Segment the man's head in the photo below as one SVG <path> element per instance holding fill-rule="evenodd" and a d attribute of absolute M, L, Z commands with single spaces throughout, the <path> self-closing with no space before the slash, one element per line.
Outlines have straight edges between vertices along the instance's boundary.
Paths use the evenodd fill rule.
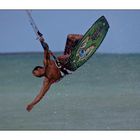
<path fill-rule="evenodd" d="M 40 66 L 37 66 L 33 69 L 32 74 L 37 77 L 41 77 L 44 76 L 45 72 L 45 71 L 44 67 Z"/>

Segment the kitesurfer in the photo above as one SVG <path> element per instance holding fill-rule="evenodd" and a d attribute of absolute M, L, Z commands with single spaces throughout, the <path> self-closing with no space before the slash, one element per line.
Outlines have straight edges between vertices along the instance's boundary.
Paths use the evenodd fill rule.
<path fill-rule="evenodd" d="M 64 55 L 57 57 L 57 59 L 56 60 L 52 60 L 50 59 L 51 53 L 49 50 L 49 46 L 48 45 L 45 41 L 41 33 L 39 31 L 38 33 L 40 37 L 39 39 L 41 43 L 44 50 L 44 58 L 43 60 L 44 66 L 37 66 L 33 69 L 32 74 L 37 77 L 44 77 L 43 85 L 42 86 L 38 94 L 35 98 L 31 103 L 27 105 L 27 111 L 31 111 L 34 106 L 42 99 L 49 89 L 53 83 L 57 82 L 58 81 L 65 75 L 69 74 L 68 67 L 66 69 L 65 65 L 67 62 L 72 50 L 76 44 L 82 37 L 82 35 L 80 35 L 72 34 L 68 35 L 65 49 L 64 54 Z"/>

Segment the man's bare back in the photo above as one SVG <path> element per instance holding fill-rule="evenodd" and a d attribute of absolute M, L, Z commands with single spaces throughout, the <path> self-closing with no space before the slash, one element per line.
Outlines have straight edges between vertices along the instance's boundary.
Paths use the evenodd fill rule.
<path fill-rule="evenodd" d="M 56 63 L 52 60 L 50 60 L 49 64 L 46 69 L 45 71 L 45 75 L 44 76 L 54 82 L 55 82 L 61 79 L 61 75 L 60 70 L 56 65 Z"/>

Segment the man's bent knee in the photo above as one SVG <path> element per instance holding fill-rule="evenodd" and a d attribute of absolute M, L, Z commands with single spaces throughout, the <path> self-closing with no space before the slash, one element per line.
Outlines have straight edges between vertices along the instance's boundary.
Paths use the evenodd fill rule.
<path fill-rule="evenodd" d="M 78 34 L 70 34 L 66 37 L 69 39 L 81 39 L 83 36 L 84 35 Z"/>

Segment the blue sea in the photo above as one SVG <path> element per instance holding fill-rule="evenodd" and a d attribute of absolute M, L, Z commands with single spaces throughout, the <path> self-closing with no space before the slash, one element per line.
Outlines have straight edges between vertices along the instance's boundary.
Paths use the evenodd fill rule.
<path fill-rule="evenodd" d="M 42 53 L 18 53 L 16 54 L 0 54 L 0 130 L 140 130 L 140 54 L 101 54 L 97 53 L 86 63 L 72 74 L 67 76 L 59 82 L 54 84 L 39 104 L 36 105 L 31 112 L 26 112 L 26 107 L 34 98 L 38 93 L 41 87 L 43 79 L 33 77 L 31 72 L 35 65 L 42 65 L 43 55 Z"/>

